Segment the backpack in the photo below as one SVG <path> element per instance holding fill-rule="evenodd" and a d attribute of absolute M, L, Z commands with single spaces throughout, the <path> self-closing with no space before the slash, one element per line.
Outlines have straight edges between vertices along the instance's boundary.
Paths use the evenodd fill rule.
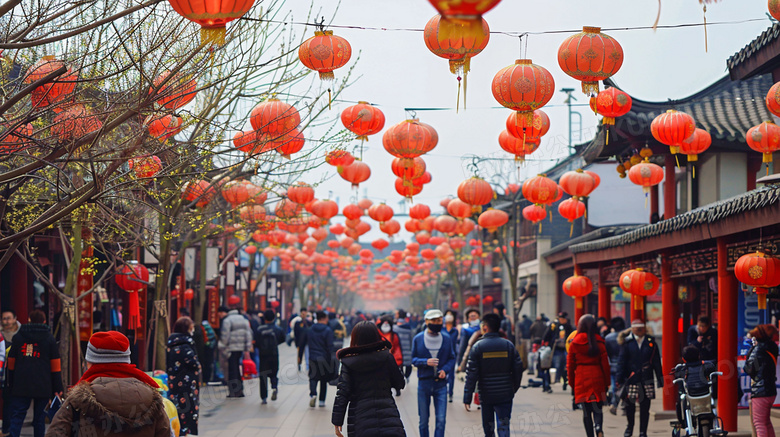
<path fill-rule="evenodd" d="M 278 346 L 276 334 L 270 325 L 262 325 L 257 328 L 256 332 L 255 343 L 258 350 L 261 355 L 276 354 L 278 353 L 277 345 Z"/>
<path fill-rule="evenodd" d="M 204 345 L 210 348 L 215 347 L 217 343 L 216 333 L 208 322 L 204 320 L 201 325 L 201 327 L 204 339 Z"/>

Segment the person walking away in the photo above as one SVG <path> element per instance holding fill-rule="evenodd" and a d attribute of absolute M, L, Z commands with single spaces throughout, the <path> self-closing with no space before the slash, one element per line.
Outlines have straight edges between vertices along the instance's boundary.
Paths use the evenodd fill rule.
<path fill-rule="evenodd" d="M 390 352 L 393 357 L 394 357 L 399 368 L 403 368 L 403 353 L 400 341 L 400 337 L 393 330 L 393 318 L 390 314 L 385 316 L 382 316 L 378 322 L 378 326 L 381 336 L 391 345 Z M 401 395 L 400 389 L 396 389 L 395 393 L 396 397 Z"/>
<path fill-rule="evenodd" d="M 707 361 L 717 361 L 717 345 L 718 341 L 717 336 L 717 330 L 712 327 L 710 318 L 706 316 L 699 316 L 697 325 L 690 327 L 688 331 L 688 345 L 691 345 L 699 349 L 701 359 Z"/>
<path fill-rule="evenodd" d="M 329 319 L 328 325 L 334 333 L 334 345 L 337 350 L 344 348 L 344 342 L 347 335 L 347 330 L 346 326 L 342 320 L 338 316 L 335 312 L 331 312 L 327 314 Z"/>
<path fill-rule="evenodd" d="M 655 398 L 655 388 L 653 384 L 654 373 L 657 380 L 658 389 L 663 387 L 663 377 L 659 347 L 652 335 L 647 334 L 644 322 L 638 319 L 631 322 L 631 333 L 624 337 L 619 358 L 617 382 L 621 387 L 625 385 L 627 427 L 624 433 L 624 437 L 632 437 L 634 428 L 636 407 L 639 403 L 640 412 L 639 437 L 646 437 L 649 420 L 649 415 L 651 400 Z M 621 339 L 619 335 L 618 339 L 619 343 Z"/>
<path fill-rule="evenodd" d="M 778 354 L 778 329 L 772 324 L 763 324 L 755 327 L 750 333 L 753 340 L 753 345 L 747 355 L 744 370 L 751 378 L 751 418 L 757 437 L 775 437 L 775 431 L 771 421 L 771 409 L 777 394 L 776 383 L 776 366 Z"/>
<path fill-rule="evenodd" d="M 481 313 L 475 308 L 468 308 L 465 313 L 466 322 L 461 326 L 457 357 L 457 362 L 462 362 L 464 358 L 469 341 L 474 333 L 480 330 L 480 321 Z"/>
<path fill-rule="evenodd" d="M 451 338 L 454 344 L 458 344 L 459 338 L 459 328 L 456 323 L 457 313 L 453 310 L 450 309 L 445 312 L 444 319 L 444 326 L 443 331 L 447 333 Z M 448 399 L 449 403 L 453 403 L 455 372 L 451 372 L 448 376 L 447 380 L 448 390 Z"/>
<path fill-rule="evenodd" d="M 285 342 L 285 333 L 280 327 L 276 325 L 276 315 L 274 311 L 269 309 L 263 313 L 263 324 L 259 326 L 255 333 L 255 343 L 258 349 L 260 358 L 259 377 L 261 402 L 263 405 L 267 404 L 268 392 L 268 379 L 270 379 L 272 392 L 271 395 L 271 400 L 276 402 L 278 395 L 278 383 L 279 357 L 278 346 Z"/>
<path fill-rule="evenodd" d="M 217 346 L 217 337 L 215 331 L 207 320 L 203 320 L 199 326 L 196 326 L 196 335 L 201 335 L 203 338 L 203 352 L 198 351 L 198 357 L 202 367 L 202 381 L 204 385 L 214 380 L 214 371 L 213 373 L 215 354 L 215 350 Z"/>
<path fill-rule="evenodd" d="M 418 370 L 418 411 L 420 419 L 419 427 L 420 437 L 429 437 L 430 402 L 432 398 L 435 410 L 435 437 L 444 437 L 446 421 L 447 397 L 447 374 L 454 372 L 455 360 L 455 353 L 454 344 L 448 334 L 442 332 L 443 324 L 443 313 L 437 309 L 431 309 L 425 315 L 426 329 L 414 337 L 412 347 L 412 363 Z"/>
<path fill-rule="evenodd" d="M 9 433 L 11 437 L 19 437 L 26 416 L 31 403 L 33 404 L 33 423 L 34 437 L 43 437 L 45 433 L 45 408 L 54 395 L 62 395 L 63 385 L 61 375 L 61 363 L 58 346 L 46 323 L 45 314 L 39 310 L 34 310 L 29 315 L 29 322 L 21 326 L 13 337 L 13 342 L 7 358 L 8 362 L 5 388 L 8 392 L 8 411 L 10 415 L 3 418 L 10 420 Z"/>
<path fill-rule="evenodd" d="M 327 325 L 328 320 L 327 315 L 324 311 L 316 311 L 316 323 L 304 334 L 306 341 L 305 345 L 309 350 L 309 375 L 310 397 L 309 406 L 313 408 L 315 405 L 317 397 L 317 386 L 319 382 L 319 407 L 325 407 L 325 404 L 328 382 L 333 379 L 338 375 L 337 364 L 335 357 L 336 350 L 334 344 L 334 340 L 335 336 L 332 330 Z"/>
<path fill-rule="evenodd" d="M 124 335 L 115 331 L 94 333 L 87 346 L 85 359 L 87 369 L 79 381 L 69 392 L 63 404 L 53 418 L 50 426 L 46 433 L 46 437 L 91 437 L 95 436 L 130 437 L 170 437 L 172 433 L 168 416 L 165 411 L 162 397 L 158 391 L 159 387 L 153 379 L 130 363 L 130 342 Z"/>
<path fill-rule="evenodd" d="M 616 380 L 619 357 L 621 347 L 618 343 L 618 337 L 625 329 L 625 323 L 622 318 L 617 317 L 610 320 L 611 331 L 604 339 L 610 365 L 611 385 L 610 394 L 611 392 L 610 405 L 609 410 L 612 415 L 616 415 L 620 400 L 617 396 L 616 384 Z M 627 331 L 622 335 L 626 336 L 631 331 Z"/>
<path fill-rule="evenodd" d="M 393 330 L 399 337 L 403 357 L 404 375 L 408 384 L 409 378 L 410 377 L 413 369 L 412 362 L 412 356 L 411 351 L 413 338 L 412 329 L 407 320 L 407 313 L 402 309 L 397 310 L 395 315 L 396 323 Z"/>
<path fill-rule="evenodd" d="M 559 312 L 556 322 L 551 323 L 543 339 L 543 343 L 553 348 L 552 368 L 556 368 L 556 373 L 555 380 L 551 383 L 556 383 L 563 378 L 563 390 L 567 390 L 568 378 L 566 372 L 566 340 L 574 330 L 568 319 L 568 313 L 564 312 Z M 549 379 L 549 372 L 547 378 Z"/>
<path fill-rule="evenodd" d="M 501 320 L 501 331 L 505 334 L 507 339 L 514 345 L 515 343 L 515 337 L 514 332 L 512 328 L 512 323 L 510 319 L 506 315 L 506 309 L 504 304 L 500 302 L 494 304 L 493 308 L 493 312 L 499 316 Z"/>
<path fill-rule="evenodd" d="M 468 356 L 464 394 L 464 405 L 466 410 L 470 412 L 470 405 L 474 392 L 478 385 L 482 410 L 482 425 L 486 437 L 493 437 L 497 427 L 499 437 L 509 437 L 513 397 L 522 384 L 523 364 L 519 355 L 512 342 L 500 337 L 501 323 L 500 315 L 494 314 L 486 314 L 483 318 L 482 323 L 486 330 L 482 338 L 473 345 Z"/>
<path fill-rule="evenodd" d="M 188 317 L 181 317 L 174 323 L 173 332 L 167 341 L 166 362 L 166 371 L 168 375 L 168 399 L 176 406 L 180 424 L 180 436 L 185 436 L 190 434 L 198 435 L 199 401 L 199 387 L 201 367 L 195 352 L 193 336 L 195 329 L 193 321 Z"/>
<path fill-rule="evenodd" d="M 391 346 L 373 323 L 365 321 L 359 323 L 353 328 L 350 346 L 337 352 L 342 365 L 331 419 L 337 437 L 343 437 L 344 418 L 347 414 L 347 437 L 405 437 L 406 435 L 397 406 L 392 395 L 393 389 L 397 392 L 405 387 L 404 377 L 395 358 L 390 352 Z"/>
<path fill-rule="evenodd" d="M 228 386 L 228 398 L 237 398 L 244 397 L 244 390 L 242 376 L 240 370 L 240 365 L 242 358 L 249 355 L 253 348 L 252 342 L 253 337 L 249 321 L 243 316 L 239 312 L 238 308 L 234 308 L 227 311 L 227 316 L 221 321 L 220 338 L 219 343 L 221 349 L 227 352 L 228 356 L 228 376 L 227 380 Z M 228 309 L 221 306 L 220 311 Z"/>
<path fill-rule="evenodd" d="M 573 404 L 579 405 L 583 412 L 583 420 L 587 437 L 603 437 L 603 416 L 602 407 L 606 402 L 606 391 L 611 384 L 610 367 L 606 345 L 598 331 L 596 320 L 592 315 L 588 314 L 581 317 L 578 323 L 578 328 L 570 346 L 567 358 L 567 367 L 568 377 L 573 390 Z"/>
<path fill-rule="evenodd" d="M 292 331 L 293 337 L 297 350 L 297 359 L 298 369 L 300 372 L 303 359 L 308 363 L 309 359 L 308 351 L 306 348 L 306 335 L 308 330 L 312 325 L 310 318 L 311 316 L 306 308 L 301 308 L 299 316 L 293 319 L 292 326 Z"/>

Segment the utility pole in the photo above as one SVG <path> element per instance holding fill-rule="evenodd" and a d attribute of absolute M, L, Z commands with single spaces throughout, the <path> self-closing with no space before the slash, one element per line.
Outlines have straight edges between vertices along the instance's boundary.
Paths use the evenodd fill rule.
<path fill-rule="evenodd" d="M 569 132 L 568 141 L 569 154 L 573 153 L 572 124 L 573 126 L 573 116 L 576 115 L 578 119 L 578 123 L 579 129 L 578 138 L 582 139 L 581 138 L 582 120 L 582 115 L 578 112 L 572 110 L 572 102 L 578 100 L 573 96 L 574 88 L 563 88 L 558 91 L 565 93 L 567 96 L 564 102 L 568 107 L 568 128 Z"/>

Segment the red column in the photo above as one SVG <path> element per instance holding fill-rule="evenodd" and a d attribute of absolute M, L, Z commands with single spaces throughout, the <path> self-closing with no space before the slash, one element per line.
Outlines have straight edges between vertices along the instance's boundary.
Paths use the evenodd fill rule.
<path fill-rule="evenodd" d="M 677 324 L 679 316 L 679 301 L 677 291 L 677 281 L 671 278 L 671 265 L 668 255 L 663 255 L 661 265 L 662 299 L 662 365 L 664 377 L 663 402 L 664 410 L 675 410 L 676 390 L 672 382 L 674 378 L 669 373 L 680 361 L 680 338 L 677 329 Z"/>
<path fill-rule="evenodd" d="M 676 185 L 675 176 L 676 161 L 673 155 L 667 154 L 665 157 L 665 169 L 664 192 L 664 219 L 668 219 L 672 217 L 676 216 L 676 210 L 677 204 L 676 193 L 677 189 Z"/>
<path fill-rule="evenodd" d="M 585 299 L 588 297 L 583 297 L 581 298 L 575 298 L 575 303 L 574 318 L 573 322 L 576 324 L 579 323 L 579 319 L 584 315 Z M 578 265 L 574 265 L 574 274 L 578 276 L 582 276 L 582 270 Z"/>
<path fill-rule="evenodd" d="M 610 321 L 611 318 L 611 295 L 609 289 L 605 283 L 605 277 L 602 265 L 599 266 L 598 287 L 598 316 L 603 317 Z"/>
<path fill-rule="evenodd" d="M 650 194 L 650 213 L 649 222 L 652 223 L 653 221 L 653 216 L 659 217 L 659 189 L 657 185 L 651 187 Z"/>
<path fill-rule="evenodd" d="M 723 372 L 718 385 L 718 412 L 723 421 L 724 430 L 732 432 L 737 430 L 738 378 L 736 361 L 737 341 L 737 329 L 738 285 L 735 277 L 727 271 L 728 257 L 726 241 L 720 237 L 717 241 L 718 287 L 719 300 L 718 305 L 718 328 L 720 335 L 718 335 L 718 371 Z"/>

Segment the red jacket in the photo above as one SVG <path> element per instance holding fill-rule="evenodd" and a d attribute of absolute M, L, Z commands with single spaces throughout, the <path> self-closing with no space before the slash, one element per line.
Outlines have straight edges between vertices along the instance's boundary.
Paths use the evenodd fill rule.
<path fill-rule="evenodd" d="M 403 355 L 401 347 L 400 339 L 397 333 L 391 332 L 387 334 L 383 333 L 380 330 L 380 333 L 384 339 L 391 343 L 392 347 L 390 351 L 394 358 L 398 366 L 403 366 Z"/>
<path fill-rule="evenodd" d="M 576 403 L 593 402 L 606 403 L 606 392 L 611 383 L 610 368 L 604 341 L 596 334 L 596 338 L 599 354 L 595 356 L 588 355 L 589 348 L 587 334 L 583 333 L 577 333 L 572 341 L 567 358 L 567 367 L 569 382 L 573 389 Z"/>

